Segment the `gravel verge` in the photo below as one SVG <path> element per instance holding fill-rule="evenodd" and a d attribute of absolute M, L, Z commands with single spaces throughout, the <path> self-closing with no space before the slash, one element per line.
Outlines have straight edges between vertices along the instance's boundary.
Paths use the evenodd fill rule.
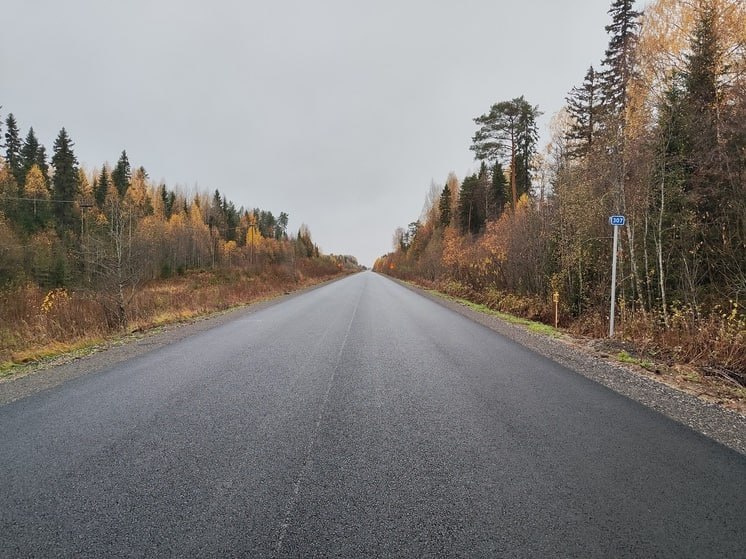
<path fill-rule="evenodd" d="M 433 301 L 473 320 L 510 339 L 576 372 L 650 408 L 742 454 L 746 454 L 746 417 L 733 411 L 702 400 L 691 394 L 681 391 L 640 374 L 630 367 L 606 360 L 560 340 L 532 332 L 521 326 L 508 323 L 493 315 L 476 311 L 460 303 L 410 284 L 399 282 L 403 286 L 424 296 Z"/>

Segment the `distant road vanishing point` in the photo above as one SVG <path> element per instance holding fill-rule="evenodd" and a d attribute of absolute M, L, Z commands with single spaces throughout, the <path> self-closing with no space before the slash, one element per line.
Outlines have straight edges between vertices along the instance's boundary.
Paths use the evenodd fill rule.
<path fill-rule="evenodd" d="M 595 383 L 382 276 L 367 271 L 281 301 L 123 362 L 0 406 L 0 556 L 11 557 L 744 557 L 746 542 L 746 457 Z"/>

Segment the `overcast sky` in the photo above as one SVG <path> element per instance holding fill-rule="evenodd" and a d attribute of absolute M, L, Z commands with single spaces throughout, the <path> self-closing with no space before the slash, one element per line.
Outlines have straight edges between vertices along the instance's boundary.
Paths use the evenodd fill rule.
<path fill-rule="evenodd" d="M 472 118 L 486 112 L 493 103 L 523 95 L 545 113 L 539 124 L 545 139 L 548 120 L 561 107 L 570 88 L 580 83 L 589 65 L 598 65 L 608 42 L 605 28 L 610 0 L 325 0 L 205 1 L 183 0 L 8 0 L 2 6 L 3 31 L 0 35 L 0 106 L 3 119 L 13 111 L 24 136 L 31 125 L 50 153 L 58 130 L 64 125 L 73 139 L 78 160 L 88 169 L 116 160 L 124 148 L 133 166 L 145 166 L 152 180 L 183 188 L 222 192 L 238 206 L 289 212 L 292 231 L 305 221 L 323 252 L 353 254 L 365 265 L 390 250 L 393 230 L 418 218 L 431 181 L 443 184 L 451 170 L 460 178 L 477 167 L 468 146 L 475 129 Z"/>

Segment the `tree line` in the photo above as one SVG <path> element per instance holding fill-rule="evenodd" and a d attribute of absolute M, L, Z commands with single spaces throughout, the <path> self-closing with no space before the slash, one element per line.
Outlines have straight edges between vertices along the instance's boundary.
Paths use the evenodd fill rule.
<path fill-rule="evenodd" d="M 559 293 L 566 322 L 596 333 L 608 318 L 611 252 L 609 215 L 626 215 L 619 252 L 618 303 L 628 321 L 628 334 L 681 341 L 685 329 L 695 337 L 709 319 L 720 318 L 723 334 L 734 349 L 727 361 L 746 369 L 746 323 L 741 306 L 746 295 L 746 6 L 737 0 L 655 1 L 643 13 L 634 9 L 633 0 L 614 0 L 609 8 L 608 46 L 598 67 L 590 66 L 581 83 L 568 92 L 565 108 L 552 118 L 550 144 L 539 150 L 535 122 L 540 110 L 521 97 L 497 103 L 475 120 L 476 130 L 471 143 L 480 171 L 460 181 L 452 174 L 444 186 L 433 186 L 419 220 L 394 232 L 394 252 L 378 258 L 375 269 L 397 276 L 436 282 L 476 294 L 500 307 L 549 320 L 553 292 Z"/>
<path fill-rule="evenodd" d="M 188 196 L 183 190 L 152 182 L 143 167 L 131 167 L 126 151 L 122 151 L 115 165 L 104 164 L 97 170 L 87 171 L 80 165 L 74 152 L 74 143 L 64 127 L 54 141 L 51 158 L 31 127 L 23 138 L 12 112 L 0 124 L 1 148 L 5 157 L 0 158 L 0 285 L 9 288 L 29 281 L 48 289 L 61 287 L 98 293 L 106 304 L 112 323 L 123 325 L 126 321 L 128 302 L 143 282 L 202 269 L 239 268 L 257 274 L 271 265 L 297 268 L 302 260 L 323 260 L 332 268 L 358 265 L 352 256 L 322 256 L 306 224 L 295 234 L 288 233 L 288 213 L 238 207 L 217 190 Z"/>

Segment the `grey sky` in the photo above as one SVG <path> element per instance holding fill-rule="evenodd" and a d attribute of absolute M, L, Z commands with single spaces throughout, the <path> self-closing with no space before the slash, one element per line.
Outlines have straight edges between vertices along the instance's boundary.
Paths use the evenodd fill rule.
<path fill-rule="evenodd" d="M 105 161 L 114 162 L 125 148 L 133 165 L 143 165 L 153 180 L 192 189 L 224 192 L 237 205 L 289 212 L 293 231 L 305 221 L 324 252 L 354 254 L 366 265 L 391 249 L 392 230 L 417 218 L 432 179 L 443 184 L 450 170 L 460 177 L 477 167 L 468 148 L 475 129 L 472 118 L 488 110 L 492 103 L 523 95 L 545 113 L 540 122 L 542 131 L 570 88 L 580 83 L 589 64 L 598 65 L 608 40 L 604 30 L 610 0 L 434 0 L 204 1 L 165 0 L 93 1 L 71 0 L 5 0 L 2 7 L 3 31 L 0 35 L 0 102 L 3 118 L 13 111 L 24 135 L 31 125 L 50 152 L 57 132 L 64 125 L 73 139 L 78 160 L 89 169 Z"/>

